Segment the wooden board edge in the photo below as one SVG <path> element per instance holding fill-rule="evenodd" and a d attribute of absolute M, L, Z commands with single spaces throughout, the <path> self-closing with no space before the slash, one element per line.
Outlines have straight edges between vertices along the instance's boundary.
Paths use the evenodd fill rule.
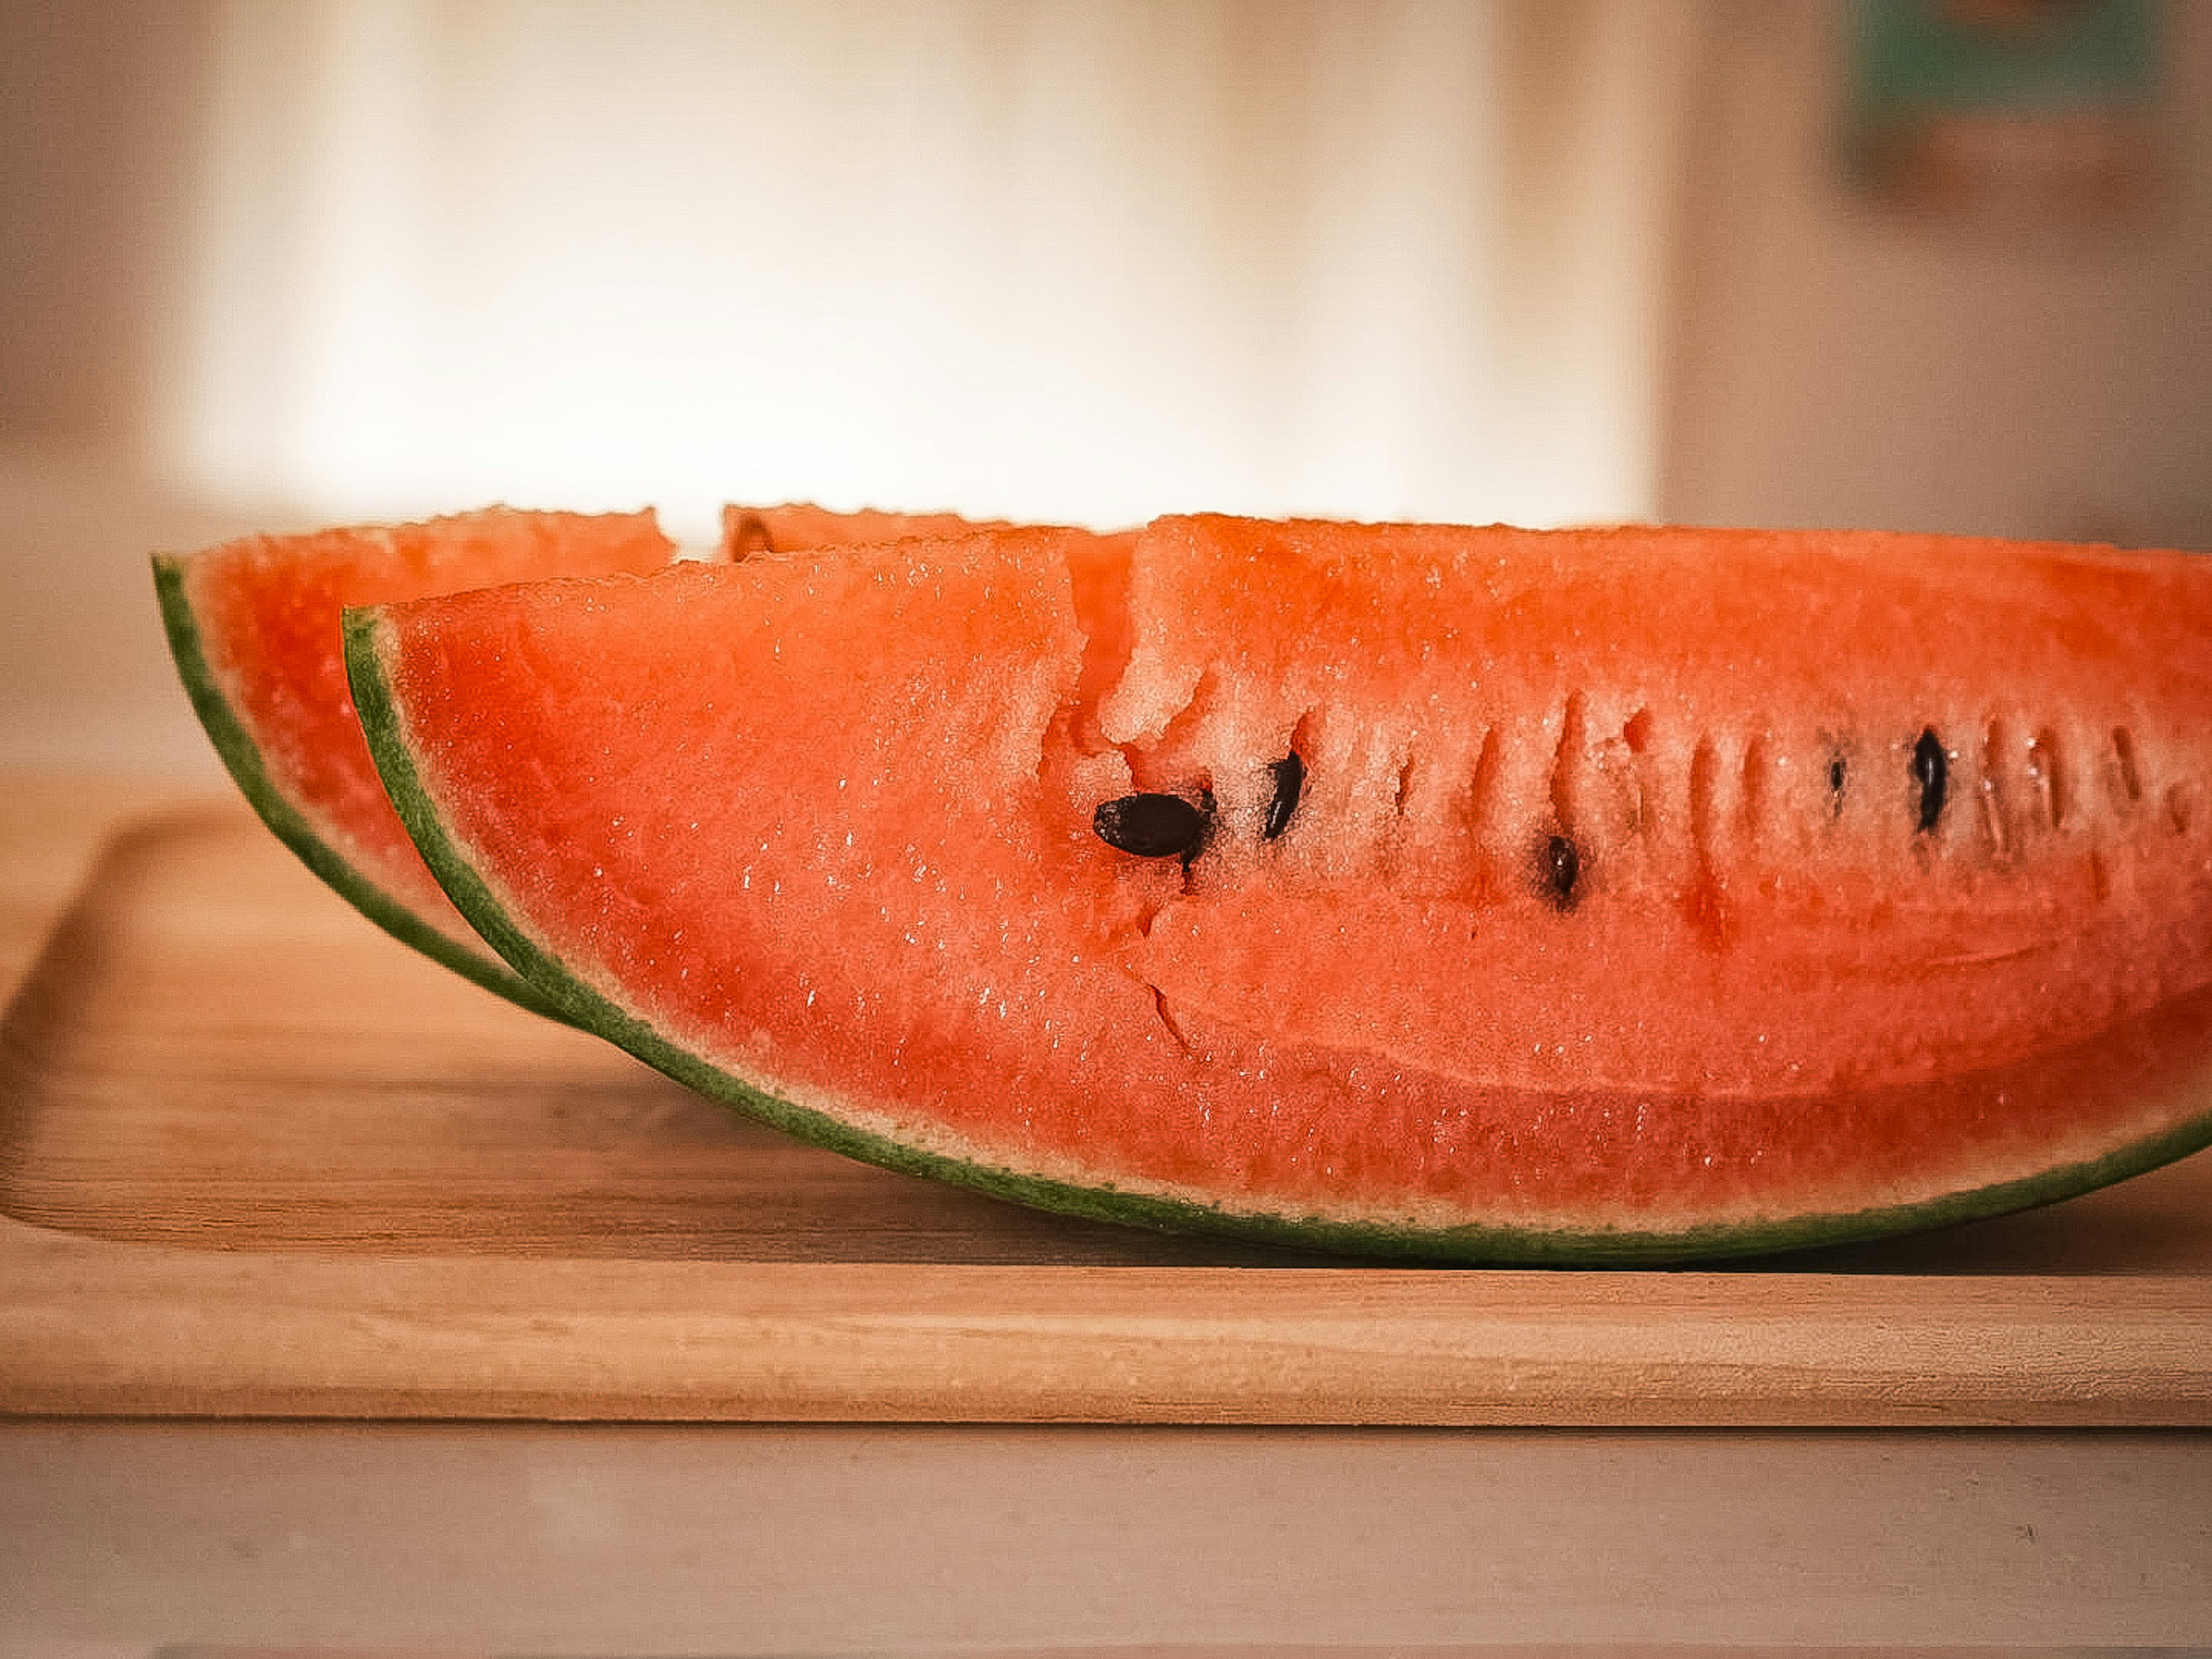
<path fill-rule="evenodd" d="M 1726 1274 L 1098 1268 L 570 1261 L 178 1251 L 86 1240 L 0 1218 L 0 1415 L 476 1419 L 1790 1427 L 2212 1426 L 2212 1291 L 2202 1279 L 2165 1276 L 2100 1280 L 2029 1275 L 1945 1285 L 1910 1275 L 1802 1275 L 1748 1317 Z"/>

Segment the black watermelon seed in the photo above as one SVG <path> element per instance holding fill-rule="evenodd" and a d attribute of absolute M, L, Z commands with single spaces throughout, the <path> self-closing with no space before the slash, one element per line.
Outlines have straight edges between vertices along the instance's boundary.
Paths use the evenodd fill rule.
<path fill-rule="evenodd" d="M 1299 802 L 1305 770 L 1302 758 L 1294 750 L 1269 767 L 1273 781 L 1273 793 L 1266 812 L 1262 828 L 1263 839 L 1273 841 L 1284 834 Z"/>
<path fill-rule="evenodd" d="M 1206 837 L 1209 817 L 1200 807 L 1180 795 L 1156 793 L 1140 793 L 1103 802 L 1094 811 L 1094 830 L 1100 838 L 1118 850 L 1140 857 L 1158 859 L 1194 854 Z"/>
<path fill-rule="evenodd" d="M 1573 841 L 1565 836 L 1555 835 L 1550 837 L 1542 854 L 1542 876 L 1548 896 L 1562 910 L 1572 907 L 1582 867 L 1579 853 Z"/>
<path fill-rule="evenodd" d="M 1843 809 L 1848 764 L 1843 757 L 1838 756 L 1831 760 L 1828 770 L 1828 786 L 1832 799 L 1832 811 L 1838 816 Z"/>
<path fill-rule="evenodd" d="M 1924 729 L 1913 749 L 1911 770 L 1921 790 L 1917 827 L 1920 833 L 1930 833 L 1936 828 L 1946 804 L 1948 755 L 1942 744 L 1932 727 Z"/>

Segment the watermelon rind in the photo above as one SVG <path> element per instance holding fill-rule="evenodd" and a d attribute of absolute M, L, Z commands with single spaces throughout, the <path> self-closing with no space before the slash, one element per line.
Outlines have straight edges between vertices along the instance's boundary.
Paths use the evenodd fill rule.
<path fill-rule="evenodd" d="M 2185 1087 L 2192 1098 L 2185 1121 L 2100 1156 L 1920 1201 L 1850 1211 L 1786 1214 L 1664 1230 L 1552 1228 L 1478 1224 L 1449 1225 L 1238 1208 L 1110 1184 L 1083 1185 L 952 1157 L 862 1129 L 830 1112 L 805 1106 L 704 1058 L 612 1001 L 535 939 L 512 915 L 462 841 L 450 830 L 416 761 L 384 667 L 380 617 L 369 607 L 344 614 L 345 657 L 356 707 L 373 757 L 399 817 L 455 907 L 561 1018 L 603 1037 L 694 1091 L 799 1139 L 864 1163 L 957 1185 L 1034 1208 L 1171 1233 L 1212 1234 L 1334 1255 L 1531 1267 L 1647 1267 L 1771 1255 L 1865 1241 L 1997 1217 L 2057 1202 L 2150 1170 L 2212 1146 L 2212 1075 L 2195 1074 Z"/>
<path fill-rule="evenodd" d="M 477 949 L 424 921 L 414 909 L 385 890 L 322 836 L 270 776 L 258 744 L 222 690 L 205 649 L 185 579 L 187 559 L 184 556 L 157 554 L 151 560 L 160 611 L 174 662 L 191 706 L 228 772 L 264 823 L 324 882 L 384 932 L 476 984 L 532 1012 L 562 1021 L 568 1018 L 562 1006 L 488 950 Z"/>

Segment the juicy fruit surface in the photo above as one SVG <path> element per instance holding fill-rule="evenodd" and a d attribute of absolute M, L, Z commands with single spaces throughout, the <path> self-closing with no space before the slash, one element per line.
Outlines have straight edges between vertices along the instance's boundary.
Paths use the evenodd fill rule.
<path fill-rule="evenodd" d="M 342 609 L 550 577 L 648 573 L 669 564 L 678 550 L 649 513 L 589 515 L 495 507 L 410 525 L 355 526 L 299 535 L 252 537 L 193 555 L 156 558 L 156 575 L 173 652 L 196 707 L 230 769 L 265 821 L 338 890 L 388 930 L 503 994 L 534 1006 L 538 1001 L 454 910 L 392 810 L 354 715 L 343 660 Z M 806 505 L 725 508 L 725 557 L 760 550 L 773 535 L 813 547 L 842 546 L 962 521 L 945 514 L 920 519 L 884 513 L 837 514 Z"/>
<path fill-rule="evenodd" d="M 790 552 L 885 543 L 919 537 L 955 536 L 982 530 L 1005 530 L 1013 527 L 1000 521 L 975 521 L 951 513 L 913 514 L 869 509 L 839 513 L 808 503 L 790 503 L 770 507 L 726 506 L 723 508 L 720 552 L 732 562 L 763 553 Z"/>
<path fill-rule="evenodd" d="M 1200 524 L 1169 530 L 1136 570 L 1134 657 L 1100 714 L 1104 734 L 1142 754 L 1152 787 L 1211 789 L 1230 833 L 1147 935 L 1146 975 L 1173 1000 L 1462 1077 L 1501 1083 L 1799 1095 L 1897 1083 L 2015 1058 L 2192 989 L 2212 971 L 2206 842 L 2197 823 L 2212 701 L 2212 567 L 1919 539 L 1612 532 L 1565 538 L 1493 532 L 1474 557 L 1455 532 L 1298 531 L 1238 535 Z M 1274 841 L 1256 833 L 1274 787 L 1267 763 L 1296 752 L 1306 776 L 1297 811 Z M 1364 978 L 1394 957 L 1402 965 L 1379 994 Z"/>
<path fill-rule="evenodd" d="M 356 625 L 356 679 L 395 797 L 479 927 L 578 1012 L 668 1068 L 846 1149 L 1092 1211 L 1474 1255 L 1673 1254 L 1808 1242 L 2033 1202 L 2176 1155 L 2212 1134 L 2212 852 L 2203 814 L 2212 767 L 2212 569 L 2184 558 L 1897 538 L 1356 528 L 1186 519 L 1123 539 L 1010 532 L 828 559 L 773 556 L 622 584 L 556 584 L 398 607 Z M 1134 851 L 1139 821 L 1200 825 Z"/>
<path fill-rule="evenodd" d="M 302 535 L 250 538 L 190 556 L 155 561 L 173 646 L 196 707 L 237 780 L 266 819 L 330 880 L 386 927 L 417 926 L 410 942 L 442 941 L 441 956 L 465 969 L 477 962 L 499 989 L 510 976 L 449 904 L 391 808 L 355 717 L 344 669 L 340 619 L 343 608 L 556 575 L 656 570 L 676 551 L 649 514 L 587 515 L 495 508 L 410 525 L 343 528 Z"/>

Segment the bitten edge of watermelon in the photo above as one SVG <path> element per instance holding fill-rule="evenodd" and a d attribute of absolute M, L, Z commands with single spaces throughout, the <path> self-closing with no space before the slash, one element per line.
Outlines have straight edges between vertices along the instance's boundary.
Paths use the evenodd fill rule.
<path fill-rule="evenodd" d="M 409 907 L 388 894 L 323 837 L 269 775 L 258 744 L 221 689 L 203 644 L 198 620 L 185 586 L 189 556 L 156 553 L 151 559 L 159 606 L 173 658 L 193 710 L 230 775 L 263 823 L 324 882 L 388 934 L 482 988 L 539 1015 L 564 1021 L 570 1018 L 561 1005 L 488 951 L 476 951 L 426 923 Z"/>
<path fill-rule="evenodd" d="M 2005 1215 L 2061 1201 L 2150 1170 L 2212 1146 L 2212 1091 L 2193 1079 L 2190 1092 L 2206 1095 L 2199 1109 L 2175 1125 L 2096 1158 L 1912 1204 L 1731 1222 L 1670 1231 L 1534 1229 L 1475 1223 L 1439 1228 L 1228 1208 L 1104 1183 L 1085 1186 L 945 1156 L 859 1129 L 836 1116 L 785 1098 L 683 1048 L 588 985 L 518 924 L 444 820 L 414 761 L 385 666 L 380 608 L 348 608 L 343 619 L 345 662 L 356 708 L 372 755 L 400 820 L 457 908 L 562 1020 L 599 1036 L 694 1091 L 801 1140 L 878 1167 L 962 1186 L 1035 1208 L 1167 1232 L 1220 1235 L 1296 1249 L 1363 1256 L 1534 1267 L 1663 1267 L 1692 1261 L 1764 1255 L 1870 1240 Z"/>

